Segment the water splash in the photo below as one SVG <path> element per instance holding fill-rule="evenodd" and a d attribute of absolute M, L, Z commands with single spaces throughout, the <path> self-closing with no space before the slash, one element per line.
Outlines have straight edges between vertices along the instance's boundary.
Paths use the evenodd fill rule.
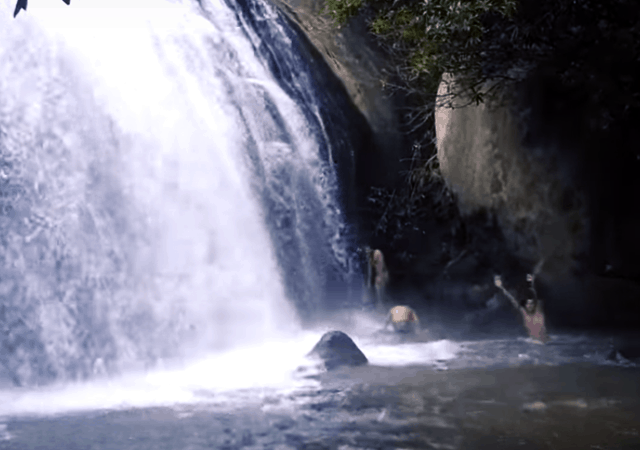
<path fill-rule="evenodd" d="M 242 347 L 208 356 L 180 367 L 158 367 L 150 371 L 129 373 L 115 377 L 99 377 L 90 381 L 74 383 L 61 383 L 37 389 L 0 391 L 0 417 L 51 415 L 162 406 L 178 408 L 185 405 L 195 405 L 227 407 L 239 407 L 243 404 L 259 404 L 265 396 L 274 395 L 285 396 L 288 392 L 316 387 L 317 382 L 295 376 L 295 368 L 304 361 L 304 355 L 319 337 L 308 333 L 293 339 L 274 341 L 256 346 Z"/>
<path fill-rule="evenodd" d="M 10 0 L 0 2 L 1 45 L 0 50 L 0 174 L 2 181 L 0 288 L 3 298 L 0 322 L 5 329 L 0 374 L 18 384 L 35 385 L 55 379 L 83 379 L 96 371 L 114 373 L 125 368 L 147 368 L 163 357 L 191 356 L 293 335 L 301 329 L 282 276 L 294 266 L 303 269 L 293 277 L 304 280 L 304 295 L 322 297 L 322 272 L 331 267 L 343 270 L 339 260 L 345 252 L 344 238 L 323 238 L 340 234 L 343 218 L 328 185 L 335 189 L 335 176 L 320 153 L 322 134 L 308 125 L 308 118 L 258 56 L 237 14 L 221 1 L 206 1 L 206 18 L 192 1 L 167 1 L 139 3 L 87 1 L 62 8 L 44 0 L 30 2 L 28 13 L 12 20 Z M 300 243 L 311 232 L 317 240 L 331 242 L 315 254 L 312 243 Z"/>

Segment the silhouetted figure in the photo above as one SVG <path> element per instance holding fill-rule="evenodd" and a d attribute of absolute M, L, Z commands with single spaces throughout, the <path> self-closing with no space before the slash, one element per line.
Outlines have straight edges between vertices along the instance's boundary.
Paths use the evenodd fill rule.
<path fill-rule="evenodd" d="M 369 296 L 375 298 L 374 302 L 377 309 L 381 309 L 384 305 L 386 294 L 386 288 L 389 281 L 389 274 L 384 259 L 382 251 L 378 249 L 372 249 L 366 246 L 367 264 L 368 268 L 367 279 L 367 292 Z"/>
<path fill-rule="evenodd" d="M 397 305 L 390 309 L 385 320 L 384 330 L 392 323 L 395 332 L 402 333 L 408 333 L 412 334 L 419 330 L 420 322 L 417 313 L 410 307 L 402 305 Z"/>
<path fill-rule="evenodd" d="M 26 11 L 27 7 L 27 0 L 17 0 L 17 1 L 13 16 L 15 18 L 21 9 Z M 70 5 L 70 0 L 62 0 L 65 4 Z"/>
<path fill-rule="evenodd" d="M 542 301 L 538 299 L 534 284 L 535 278 L 535 274 L 527 274 L 527 280 L 530 284 L 530 288 L 533 294 L 533 298 L 528 298 L 523 306 L 516 300 L 514 296 L 505 289 L 502 283 L 500 276 L 494 276 L 494 284 L 500 289 L 511 302 L 516 309 L 520 311 L 523 319 L 524 325 L 528 332 L 529 336 L 533 339 L 542 343 L 546 343 L 549 339 L 546 331 L 545 320 Z"/>

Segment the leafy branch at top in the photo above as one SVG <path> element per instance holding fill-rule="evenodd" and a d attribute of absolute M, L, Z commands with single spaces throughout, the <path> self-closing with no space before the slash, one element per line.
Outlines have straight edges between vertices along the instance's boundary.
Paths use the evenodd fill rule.
<path fill-rule="evenodd" d="M 16 5 L 13 16 L 14 16 L 14 19 L 20 11 L 21 10 L 25 10 L 26 12 L 27 6 L 27 1 L 29 0 L 17 0 Z M 70 5 L 70 0 L 62 0 L 65 4 Z"/>
<path fill-rule="evenodd" d="M 420 1 L 398 0 L 327 0 L 323 12 L 328 13 L 338 26 L 345 24 L 350 18 L 367 8 L 374 13 L 369 22 L 370 30 L 382 40 L 391 54 L 395 55 L 403 68 L 400 75 L 407 83 L 434 95 L 441 76 L 445 72 L 455 74 L 458 83 L 471 93 L 473 101 L 482 102 L 481 84 L 485 79 L 482 68 L 482 41 L 485 28 L 483 20 L 488 14 L 494 14 L 504 17 L 510 17 L 516 12 L 517 0 L 432 0 Z"/>
<path fill-rule="evenodd" d="M 633 0 L 445 0 L 326 0 L 324 10 L 339 27 L 361 12 L 373 33 L 392 59 L 393 72 L 383 84 L 387 88 L 404 91 L 413 103 L 411 122 L 433 128 L 432 114 L 436 106 L 464 94 L 468 99 L 467 104 L 481 103 L 512 83 L 537 77 L 538 96 L 554 99 L 550 108 L 555 108 L 559 117 L 580 113 L 580 129 L 592 133 L 610 133 L 620 135 L 635 127 L 640 117 L 640 4 Z M 443 73 L 451 73 L 456 81 L 446 98 L 439 98 L 436 93 Z"/>

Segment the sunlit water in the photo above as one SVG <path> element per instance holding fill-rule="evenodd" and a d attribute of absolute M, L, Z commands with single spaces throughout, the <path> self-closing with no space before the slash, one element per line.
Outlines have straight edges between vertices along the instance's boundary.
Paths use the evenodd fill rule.
<path fill-rule="evenodd" d="M 206 1 L 206 19 L 193 1 L 128 2 L 75 2 L 71 7 L 46 0 L 31 0 L 27 12 L 12 18 L 13 1 L 3 0 L 0 9 L 0 129 L 2 131 L 2 177 L 18 194 L 10 198 L 12 214 L 3 217 L 2 228 L 7 238 L 0 270 L 0 292 L 6 297 L 9 354 L 4 355 L 5 375 L 26 386 L 0 391 L 0 416 L 57 415 L 75 412 L 183 405 L 252 402 L 271 392 L 284 393 L 316 386 L 317 381 L 306 376 L 319 368 L 304 357 L 326 330 L 302 331 L 286 289 L 283 270 L 294 270 L 309 301 L 323 302 L 322 271 L 343 270 L 345 247 L 333 176 L 319 153 L 325 131 L 314 130 L 294 99 L 281 86 L 254 51 L 255 38 L 223 1 Z M 456 344 L 444 341 L 395 348 L 368 339 L 380 318 L 357 317 L 349 331 L 374 365 L 426 364 L 455 356 Z M 284 267 L 276 253 L 300 254 L 295 267 Z M 275 211 L 266 210 L 264 196 Z M 311 364 L 312 372 L 299 371 Z"/>
<path fill-rule="evenodd" d="M 425 368 L 438 372 L 456 369 L 492 369 L 533 365 L 554 366 L 585 362 L 596 366 L 636 367 L 635 363 L 625 358 L 611 358 L 610 339 L 584 335 L 552 334 L 549 344 L 541 345 L 525 337 L 508 337 L 467 341 L 456 341 L 445 339 L 421 341 L 399 340 L 391 332 L 381 335 L 382 319 L 375 315 L 358 312 L 352 312 L 314 331 L 300 332 L 294 337 L 217 352 L 195 360 L 160 360 L 154 368 L 117 376 L 99 374 L 91 381 L 59 384 L 40 388 L 25 388 L 0 391 L 0 417 L 43 416 L 111 410 L 126 410 L 134 408 L 199 406 L 228 410 L 248 405 L 263 405 L 270 397 L 280 404 L 293 401 L 289 407 L 304 403 L 304 392 L 316 392 L 322 387 L 316 375 L 325 371 L 313 360 L 305 356 L 325 332 L 334 329 L 346 330 L 366 356 L 374 374 L 376 368 Z M 352 382 L 361 382 L 356 375 Z"/>
<path fill-rule="evenodd" d="M 158 368 L 112 377 L 99 375 L 92 381 L 54 385 L 40 388 L 29 388 L 0 391 L 0 417 L 54 415 L 70 413 L 164 406 L 197 405 L 213 404 L 225 408 L 258 403 L 267 395 L 284 397 L 288 394 L 317 389 L 320 384 L 311 376 L 324 371 L 305 356 L 320 338 L 320 332 L 300 333 L 296 338 L 278 341 L 221 352 L 190 362 L 161 361 Z M 416 343 L 400 345 L 384 345 L 368 344 L 354 336 L 355 341 L 365 353 L 371 365 L 391 367 L 438 364 L 455 357 L 460 345 L 446 340 L 427 343 Z M 300 370 L 304 366 L 314 367 L 302 376 Z"/>
<path fill-rule="evenodd" d="M 303 361 L 304 356 L 316 337 L 309 335 L 297 339 L 238 349 L 207 356 L 198 360 L 185 363 L 167 361 L 160 364 L 166 366 L 121 376 L 97 378 L 91 381 L 75 383 L 67 383 L 39 388 L 16 389 L 0 392 L 0 416 L 45 415 L 102 410 L 207 403 L 219 403 L 226 404 L 255 400 L 266 392 L 281 392 L 312 385 L 311 381 L 302 382 L 294 378 L 295 370 Z M 251 393 L 246 396 L 247 389 Z"/>
<path fill-rule="evenodd" d="M 297 105 L 264 67 L 231 11 L 223 2 L 207 1 L 209 20 L 198 14 L 193 1 L 126 2 L 75 2 L 70 8 L 56 0 L 32 0 L 15 22 L 11 17 L 14 1 L 3 0 L 0 9 L 0 120 L 3 164 L 0 178 L 21 188 L 13 214 L 2 216 L 4 242 L 0 292 L 8 307 L 7 320 L 19 333 L 9 371 L 26 386 L 57 378 L 56 384 L 0 390 L 0 417 L 44 416 L 162 406 L 219 405 L 224 409 L 319 387 L 318 381 L 297 370 L 309 363 L 305 356 L 325 331 L 338 328 L 349 333 L 368 358 L 371 367 L 425 366 L 436 371 L 465 368 L 581 362 L 626 366 L 631 362 L 607 360 L 607 342 L 586 337 L 556 336 L 544 347 L 523 338 L 456 342 L 444 338 L 428 342 L 389 342 L 379 332 L 384 318 L 360 314 L 309 333 L 302 331 L 290 301 L 261 203 L 254 193 L 270 185 L 283 205 L 301 196 L 292 186 L 266 179 L 287 172 L 308 180 L 322 208 L 330 203 L 320 180 L 326 178 L 316 141 Z M 340 215 L 328 207 L 318 213 L 327 223 Z M 296 275 L 303 279 L 314 269 L 309 263 Z M 0 441 L 9 437 L 0 422 Z M 287 214 L 278 226 L 291 227 Z M 256 176 L 258 164 L 266 178 Z"/>
<path fill-rule="evenodd" d="M 99 373 L 90 381 L 71 383 L 66 382 L 40 388 L 25 388 L 0 391 L 0 417 L 41 416 L 55 416 L 63 414 L 111 410 L 126 410 L 134 408 L 167 407 L 175 408 L 198 405 L 226 409 L 259 404 L 267 397 L 284 399 L 288 396 L 319 389 L 320 385 L 314 375 L 324 372 L 318 361 L 305 357 L 325 332 L 334 329 L 342 329 L 348 332 L 358 346 L 365 354 L 371 366 L 389 367 L 420 366 L 442 369 L 445 362 L 454 359 L 462 348 L 460 344 L 449 340 L 395 344 L 381 343 L 375 333 L 380 331 L 382 322 L 378 316 L 355 311 L 349 312 L 317 330 L 298 333 L 294 338 L 288 338 L 216 352 L 195 360 L 160 360 L 155 367 L 117 376 Z"/>

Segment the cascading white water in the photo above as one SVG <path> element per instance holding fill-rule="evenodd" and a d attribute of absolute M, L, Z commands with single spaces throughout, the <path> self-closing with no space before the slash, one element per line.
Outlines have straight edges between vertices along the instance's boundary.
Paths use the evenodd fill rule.
<path fill-rule="evenodd" d="M 325 330 L 301 333 L 296 310 L 328 302 L 328 310 L 341 304 L 340 284 L 347 285 L 354 270 L 339 194 L 336 168 L 350 175 L 351 135 L 358 135 L 357 125 L 350 127 L 349 104 L 316 84 L 305 70 L 293 33 L 266 2 L 247 0 L 235 9 L 222 0 L 155 0 L 145 1 L 85 0 L 69 6 L 53 0 L 30 0 L 28 10 L 12 19 L 13 0 L 0 1 L 0 417 L 191 403 L 255 400 L 268 389 L 297 389 L 311 382 L 296 375 L 306 353 Z M 361 341 L 374 364 L 403 364 L 452 355 L 443 345 L 406 349 L 404 354 Z M 33 386 L 51 384 L 33 389 L 10 389 L 11 385 Z M 359 342 L 359 328 L 346 330 Z M 374 318 L 364 332 L 379 325 Z"/>
<path fill-rule="evenodd" d="M 4 297 L 2 322 L 8 333 L 4 343 L 5 372 L 19 383 L 33 384 L 52 379 L 83 377 L 92 372 L 150 364 L 161 358 L 259 343 L 300 330 L 296 314 L 287 296 L 258 193 L 283 166 L 316 182 L 319 190 L 327 176 L 315 140 L 298 105 L 285 93 L 254 51 L 231 9 L 220 0 L 206 1 L 206 20 L 191 1 L 124 2 L 87 0 L 69 6 L 50 0 L 30 0 L 28 11 L 12 19 L 13 1 L 2 0 L 0 11 L 0 142 L 3 188 L 2 243 L 0 269 L 0 292 Z M 285 202 L 297 194 L 283 184 L 281 195 Z"/>

